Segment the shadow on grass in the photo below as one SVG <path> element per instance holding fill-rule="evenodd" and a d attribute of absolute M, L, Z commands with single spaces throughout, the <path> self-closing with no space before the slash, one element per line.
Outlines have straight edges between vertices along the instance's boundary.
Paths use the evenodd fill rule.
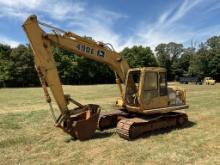
<path fill-rule="evenodd" d="M 103 131 L 101 132 L 96 132 L 94 136 L 93 135 L 92 139 L 97 139 L 106 138 L 111 136 L 115 133 L 113 132 L 109 132 Z"/>
<path fill-rule="evenodd" d="M 165 134 L 177 129 L 179 130 L 180 129 L 185 129 L 193 127 L 193 126 L 197 124 L 196 123 L 192 121 L 187 121 L 189 122 L 185 125 L 180 127 L 173 127 L 160 129 L 145 133 L 135 139 L 132 139 L 132 141 L 142 138 L 146 138 L 152 136 L 156 136 L 161 134 Z M 100 139 L 105 138 L 107 138 L 113 135 L 115 132 L 98 131 L 96 131 L 92 138 L 88 140 Z M 77 141 L 79 139 L 72 138 L 74 137 L 70 137 L 66 139 L 65 142 Z"/>
<path fill-rule="evenodd" d="M 174 130 L 175 130 L 179 129 L 178 130 L 190 128 L 196 125 L 196 123 L 192 121 L 188 121 L 187 124 L 183 125 L 185 126 L 181 126 L 177 127 L 179 126 L 173 127 L 165 128 L 157 130 L 152 131 L 147 133 L 145 133 L 138 138 L 146 138 L 152 136 L 156 136 L 161 134 L 165 134 L 170 132 Z M 137 138 L 138 139 L 133 139 L 135 140 L 139 139 Z"/>
<path fill-rule="evenodd" d="M 115 133 L 113 132 L 105 132 L 107 131 L 97 132 L 97 130 L 91 139 L 89 139 L 89 140 L 100 139 L 109 137 L 113 135 Z M 69 136 L 65 138 L 64 141 L 65 142 L 70 143 L 68 142 L 74 141 L 78 141 L 78 139 L 70 136 Z M 88 141 L 88 140 L 84 140 L 87 141 Z"/>

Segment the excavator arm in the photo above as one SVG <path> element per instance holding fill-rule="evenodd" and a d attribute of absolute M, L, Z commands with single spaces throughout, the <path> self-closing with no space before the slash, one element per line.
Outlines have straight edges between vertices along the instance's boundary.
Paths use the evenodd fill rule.
<path fill-rule="evenodd" d="M 84 57 L 105 64 L 111 68 L 115 73 L 116 78 L 116 82 L 120 88 L 121 97 L 123 97 L 123 89 L 120 82 L 124 83 L 125 81 L 129 66 L 126 60 L 113 50 L 105 44 L 101 42 L 96 42 L 87 38 L 81 37 L 71 32 L 67 32 L 38 21 L 36 16 L 32 15 L 23 23 L 23 28 L 28 38 L 31 47 L 33 51 L 35 66 L 48 103 L 49 103 L 51 112 L 55 122 L 57 126 L 62 127 L 64 131 L 82 140 L 90 138 L 94 131 L 96 127 L 98 116 L 100 111 L 97 105 L 83 105 L 78 102 L 70 97 L 69 95 L 65 95 L 61 83 L 52 51 L 53 47 L 59 47 L 74 53 L 75 55 Z M 49 87 L 61 113 L 58 119 L 54 114 L 49 93 L 47 89 L 47 85 Z M 46 33 L 40 26 L 44 26 L 48 27 L 54 31 L 54 33 Z M 67 105 L 71 102 L 78 106 L 74 111 L 70 110 Z M 91 120 L 90 124 L 85 122 L 79 125 L 77 129 L 76 125 L 81 122 L 75 123 L 74 124 L 75 120 L 85 121 L 87 120 Z M 77 116 L 70 117 L 73 115 L 80 114 Z M 83 115 L 80 113 L 85 112 Z M 81 127 L 83 127 L 83 131 Z"/>
<path fill-rule="evenodd" d="M 101 42 L 96 42 L 92 40 L 85 38 L 79 36 L 71 32 L 65 32 L 49 25 L 47 25 L 38 21 L 36 16 L 34 15 L 28 18 L 23 25 L 24 30 L 26 33 L 33 51 L 35 62 L 36 68 L 39 74 L 40 79 L 42 84 L 48 84 L 57 103 L 62 113 L 67 109 L 67 104 L 61 84 L 56 65 L 52 52 L 52 49 L 54 46 L 62 48 L 71 52 L 78 56 L 82 56 L 89 59 L 100 62 L 109 66 L 116 74 L 116 80 L 118 84 L 125 82 L 127 72 L 129 68 L 127 61 L 123 58 L 116 52 L 112 50 L 103 43 Z M 50 34 L 45 32 L 40 26 L 40 24 L 45 26 L 49 26 L 49 27 L 62 33 L 63 34 L 57 33 Z M 122 94 L 122 89 L 120 86 L 121 96 Z M 118 76 L 121 79 L 117 79 Z"/>

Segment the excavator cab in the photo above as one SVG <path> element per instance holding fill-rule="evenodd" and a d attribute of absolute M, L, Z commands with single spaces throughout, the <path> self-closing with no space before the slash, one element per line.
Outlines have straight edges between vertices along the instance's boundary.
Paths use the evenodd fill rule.
<path fill-rule="evenodd" d="M 127 76 L 126 85 L 125 98 L 126 106 L 130 111 L 141 112 L 145 111 L 145 110 L 157 108 L 167 107 L 168 103 L 168 93 L 167 86 L 166 69 L 162 68 L 146 67 L 148 68 L 142 68 L 130 69 Z"/>

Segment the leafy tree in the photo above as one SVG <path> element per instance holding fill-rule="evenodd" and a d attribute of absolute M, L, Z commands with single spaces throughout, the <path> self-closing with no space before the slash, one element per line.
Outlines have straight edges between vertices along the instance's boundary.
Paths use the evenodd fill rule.
<path fill-rule="evenodd" d="M 209 52 L 209 57 L 210 55 L 209 59 L 210 59 L 208 67 L 209 67 L 210 75 L 211 76 L 217 78 L 215 79 L 220 79 L 220 36 L 214 36 L 212 37 L 207 40 L 207 44 Z"/>
<path fill-rule="evenodd" d="M 54 54 L 55 59 L 60 76 L 61 79 L 64 84 L 85 84 L 106 83 L 112 83 L 114 79 L 114 76 L 111 70 L 106 65 L 81 57 L 79 57 L 70 52 L 64 50 L 59 48 L 54 48 L 53 54 Z"/>
<path fill-rule="evenodd" d="M 131 67 L 133 68 L 138 67 L 143 67 L 158 66 L 156 59 L 153 53 L 150 48 L 151 47 L 134 46 L 131 48 L 125 48 L 121 53 L 121 55 L 127 59 L 130 66 Z"/>
<path fill-rule="evenodd" d="M 101 63 L 94 61 L 89 60 L 82 57 L 78 57 L 77 60 L 78 65 L 77 70 L 77 71 L 79 75 L 78 83 L 81 84 L 88 84 L 105 83 L 113 83 L 114 81 L 114 76 L 113 72 L 109 69 L 109 67 Z"/>
<path fill-rule="evenodd" d="M 177 73 L 175 72 L 173 72 L 174 69 L 179 67 L 178 64 L 179 66 L 178 60 L 179 58 L 182 54 L 184 49 L 182 44 L 178 44 L 173 42 L 171 42 L 167 44 L 159 44 L 155 49 L 156 54 L 159 65 L 159 66 L 164 67 L 167 69 L 168 77 L 168 79 L 173 79 L 175 75 Z M 177 72 L 178 73 L 179 71 L 176 70 Z"/>
<path fill-rule="evenodd" d="M 215 78 L 220 79 L 220 36 L 214 36 L 210 38 L 204 43 L 201 43 L 196 53 L 193 57 L 190 63 L 189 72 L 189 74 L 194 75 L 196 75 L 200 77 L 211 76 Z"/>
<path fill-rule="evenodd" d="M 167 44 L 160 44 L 154 49 L 157 60 L 149 47 L 135 46 L 131 48 L 125 48 L 121 53 L 128 61 L 129 65 L 132 67 L 158 66 L 165 67 L 168 73 L 168 78 L 172 80 L 181 76 L 197 76 L 202 78 L 205 76 L 211 76 L 220 81 L 220 36 L 213 36 L 204 43 L 200 44 L 198 49 L 190 48 L 184 48 L 182 44 L 171 42 Z M 84 84 L 107 83 L 114 83 L 114 74 L 106 65 L 81 57 L 75 56 L 74 54 L 59 48 L 54 48 L 53 51 L 54 56 L 58 69 L 63 84 Z M 21 45 L 12 49 L 9 45 L 0 44 L 0 87 L 5 86 L 33 86 L 39 85 L 38 77 L 34 67 L 33 55 L 29 45 Z"/>
<path fill-rule="evenodd" d="M 159 65 L 159 66 L 167 68 L 170 68 L 171 64 L 170 58 L 169 54 L 168 54 L 166 49 L 167 45 L 168 44 L 159 44 L 155 49 L 156 54 Z"/>
<path fill-rule="evenodd" d="M 214 36 L 212 37 L 207 40 L 207 44 L 208 48 L 212 50 L 212 51 L 216 51 L 216 53 L 219 53 L 220 47 L 220 36 Z"/>
<path fill-rule="evenodd" d="M 172 67 L 172 74 L 175 75 L 175 79 L 177 80 L 180 78 L 178 77 L 184 76 L 188 76 L 189 74 L 189 70 L 190 62 L 192 58 L 195 53 L 195 48 L 187 48 L 183 49 L 182 55 L 177 59 L 173 62 Z"/>
<path fill-rule="evenodd" d="M 208 67 L 210 59 L 208 48 L 206 44 L 205 43 L 201 43 L 198 50 L 197 50 L 196 54 L 194 54 L 190 62 L 189 73 L 190 75 L 195 76 L 201 77 L 208 76 L 209 76 L 209 69 Z"/>
<path fill-rule="evenodd" d="M 0 87 L 3 86 L 5 87 L 6 86 L 6 82 L 9 78 L 10 80 L 9 67 L 9 58 L 11 51 L 11 47 L 7 45 L 1 44 L 0 45 Z"/>
<path fill-rule="evenodd" d="M 74 54 L 59 48 L 54 48 L 53 50 L 53 54 L 56 62 L 58 71 L 61 79 L 64 84 L 71 84 L 75 83 L 75 82 L 78 77 L 78 75 L 76 71 L 77 67 L 77 63 Z"/>
<path fill-rule="evenodd" d="M 9 74 L 8 85 L 11 86 L 33 86 L 39 83 L 37 76 L 37 74 L 34 67 L 33 57 L 32 52 L 29 46 L 20 45 L 16 48 L 12 49 L 9 59 L 8 68 L 10 75 Z"/>

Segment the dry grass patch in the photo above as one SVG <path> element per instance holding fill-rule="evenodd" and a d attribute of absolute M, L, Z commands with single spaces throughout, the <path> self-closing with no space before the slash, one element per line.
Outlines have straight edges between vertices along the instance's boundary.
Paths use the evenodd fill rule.
<path fill-rule="evenodd" d="M 59 129 L 54 127 L 48 109 L 48 107 L 44 100 L 41 88 L 5 89 L 0 89 L 0 160 L 0 164 L 95 164 L 188 164 L 220 164 L 220 157 L 219 153 L 220 147 L 220 133 L 219 129 L 220 121 L 220 93 L 220 83 L 214 86 L 196 85 L 182 85 L 187 91 L 187 99 L 190 106 L 188 113 L 191 124 L 187 127 L 183 129 L 169 129 L 161 131 L 156 131 L 146 135 L 134 141 L 127 141 L 118 137 L 114 129 L 108 130 L 103 132 L 97 131 L 93 139 L 83 142 L 76 140 L 69 143 L 64 142 L 68 136 Z M 78 100 L 84 104 L 93 103 L 100 104 L 104 111 L 111 110 L 116 98 L 118 95 L 117 87 L 113 85 L 94 85 L 92 86 L 65 86 L 64 90 Z"/>

